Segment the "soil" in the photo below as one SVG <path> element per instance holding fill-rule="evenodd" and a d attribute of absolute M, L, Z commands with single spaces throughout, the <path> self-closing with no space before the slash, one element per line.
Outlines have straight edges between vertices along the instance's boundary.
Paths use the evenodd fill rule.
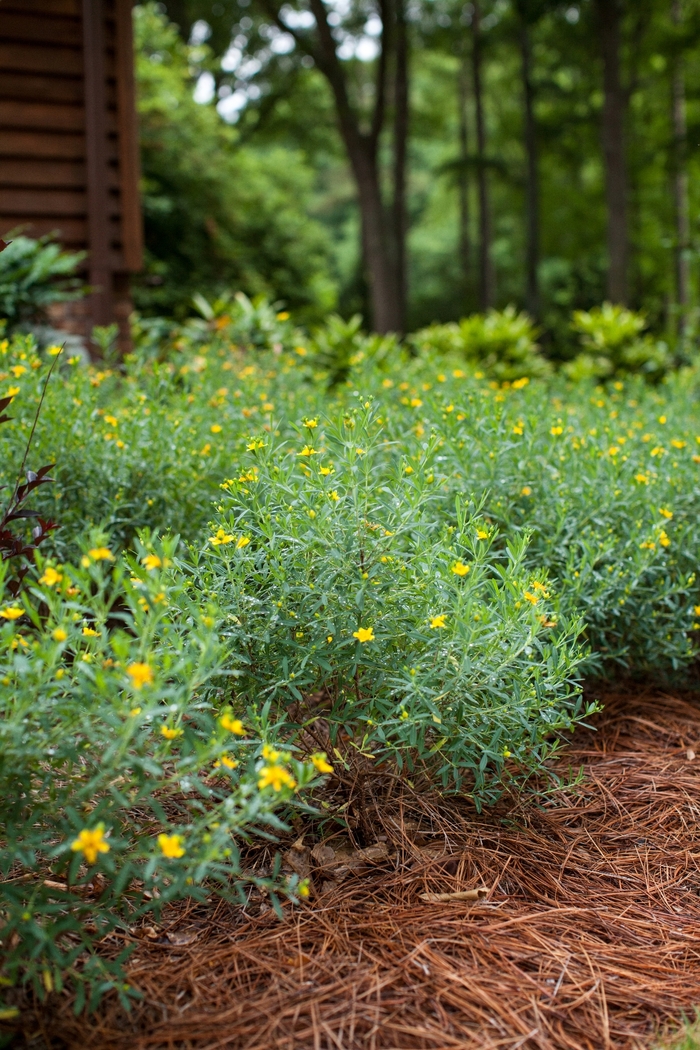
<path fill-rule="evenodd" d="M 284 905 L 282 921 L 261 897 L 253 895 L 246 907 L 181 905 L 143 935 L 129 964 L 130 980 L 144 995 L 128 1016 L 110 999 L 89 1019 L 75 1017 L 62 998 L 25 1017 L 27 1027 L 17 1045 L 124 1050 L 155 1048 L 255 1050 L 629 1050 L 652 1046 L 656 1032 L 700 1004 L 700 707 L 693 700 L 637 690 L 609 696 L 592 729 L 580 729 L 554 766 L 569 783 L 538 799 L 514 797 L 479 815 L 467 800 L 414 790 L 406 780 L 378 773 L 372 787 L 374 843 L 333 836 L 316 843 L 308 830 L 286 844 L 286 863 L 312 875 L 314 893 L 302 906 Z M 484 899 L 425 900 L 422 894 L 452 894 L 484 886 Z M 584 773 L 579 783 L 570 783 L 580 766 Z"/>

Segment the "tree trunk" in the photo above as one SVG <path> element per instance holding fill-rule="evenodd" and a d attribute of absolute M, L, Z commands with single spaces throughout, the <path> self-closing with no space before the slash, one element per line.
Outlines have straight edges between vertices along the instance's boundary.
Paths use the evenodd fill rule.
<path fill-rule="evenodd" d="M 394 196 L 393 205 L 396 282 L 398 302 L 399 333 L 405 330 L 408 285 L 406 251 L 407 221 L 406 196 L 406 165 L 409 109 L 408 104 L 408 42 L 404 0 L 396 0 L 395 57 L 395 89 L 394 136 L 393 140 L 394 156 Z"/>
<path fill-rule="evenodd" d="M 361 218 L 362 246 L 371 300 L 373 327 L 378 333 L 401 332 L 402 326 L 396 280 L 396 269 L 393 263 L 390 238 L 381 194 L 379 172 L 376 152 L 364 138 L 351 142 L 345 141 L 357 186 Z"/>
<path fill-rule="evenodd" d="M 480 308 L 483 312 L 494 304 L 495 285 L 491 253 L 491 229 L 490 208 L 486 167 L 485 130 L 483 107 L 482 74 L 482 48 L 479 1 L 475 0 L 473 7 L 472 29 L 473 33 L 473 76 L 477 147 L 477 170 L 479 209 L 479 300 Z"/>
<path fill-rule="evenodd" d="M 458 78 L 460 163 L 458 173 L 459 211 L 460 216 L 459 239 L 459 252 L 462 275 L 462 288 L 464 304 L 463 312 L 467 314 L 471 288 L 471 280 L 472 252 L 470 226 L 469 175 L 468 171 L 469 145 L 468 107 L 469 99 L 469 77 L 466 59 L 462 57 Z"/>
<path fill-rule="evenodd" d="M 627 303 L 627 271 L 628 255 L 626 207 L 627 185 L 624 139 L 624 131 L 626 100 L 620 74 L 620 0 L 596 0 L 603 64 L 604 96 L 602 134 L 605 170 L 607 217 L 608 266 L 607 295 L 610 302 L 622 304 Z"/>
<path fill-rule="evenodd" d="M 539 310 L 538 267 L 539 263 L 539 179 L 537 137 L 534 113 L 534 91 L 532 81 L 532 65 L 530 31 L 525 18 L 521 16 L 520 34 L 524 111 L 524 140 L 527 172 L 526 183 L 526 309 L 534 319 L 538 316 Z"/>
<path fill-rule="evenodd" d="M 689 303 L 690 287 L 690 271 L 688 253 L 690 242 L 690 232 L 688 178 L 686 164 L 686 114 L 684 73 L 682 56 L 676 55 L 672 73 L 672 112 L 674 139 L 673 162 L 673 180 L 676 221 L 676 267 L 677 301 L 679 310 L 678 325 L 679 336 L 684 333 Z M 672 0 L 672 16 L 674 24 L 679 25 L 682 19 L 681 0 Z"/>

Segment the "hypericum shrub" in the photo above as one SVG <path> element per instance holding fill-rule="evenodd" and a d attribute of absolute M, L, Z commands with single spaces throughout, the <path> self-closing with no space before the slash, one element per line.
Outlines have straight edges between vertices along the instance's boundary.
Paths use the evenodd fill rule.
<path fill-rule="evenodd" d="M 571 362 L 565 365 L 563 370 L 568 377 L 576 381 L 587 379 L 608 380 L 631 374 L 640 374 L 647 379 L 659 381 L 672 365 L 672 356 L 667 344 L 648 335 L 641 335 L 647 324 L 644 314 L 634 312 L 622 306 L 605 302 L 602 307 L 596 307 L 588 311 L 575 311 L 572 318 L 572 329 L 580 334 L 583 351 Z"/>
<path fill-rule="evenodd" d="M 512 382 L 523 377 L 544 377 L 552 370 L 536 343 L 538 332 L 531 318 L 524 312 L 518 313 L 512 304 L 502 311 L 491 310 L 485 315 L 475 315 L 465 318 L 458 323 L 434 324 L 410 337 L 410 344 L 420 352 L 434 351 L 440 354 L 451 354 L 461 356 L 490 379 Z"/>
<path fill-rule="evenodd" d="M 319 713 L 307 707 L 307 697 L 321 694 L 322 713 L 334 733 L 373 754 L 426 761 L 446 784 L 464 784 L 478 803 L 497 796 L 507 758 L 515 758 L 522 773 L 538 769 L 560 739 L 585 713 L 577 681 L 579 623 L 576 617 L 562 617 L 552 588 L 544 574 L 526 566 L 526 538 L 498 547 L 495 530 L 473 506 L 458 500 L 454 526 L 445 522 L 436 478 L 440 459 L 439 441 L 430 441 L 414 467 L 401 448 L 387 442 L 376 409 L 367 400 L 335 424 L 318 418 L 299 421 L 297 440 L 280 443 L 263 432 L 241 445 L 235 471 L 224 483 L 220 517 L 212 527 L 204 554 L 191 550 L 201 590 L 218 596 L 231 649 L 239 654 L 235 692 L 244 706 L 269 702 L 297 724 Z"/>
<path fill-rule="evenodd" d="M 250 712 L 233 702 L 215 606 L 202 604 L 175 563 L 177 543 L 146 540 L 127 561 L 116 558 L 103 537 L 96 536 L 77 567 L 38 558 L 35 583 L 18 598 L 3 594 L 5 567 L 0 565 L 0 822 L 3 831 L 0 861 L 0 937 L 3 983 L 30 982 L 40 996 L 69 982 L 78 986 L 77 1010 L 112 986 L 125 998 L 120 966 L 101 957 L 95 944 L 116 926 L 128 926 L 176 897 L 218 895 L 239 899 L 242 878 L 239 848 L 241 837 L 282 827 L 274 812 L 328 765 L 323 755 L 304 763 L 273 741 L 274 728 L 261 706 Z M 295 892 L 295 884 L 261 879 L 272 891 Z"/>

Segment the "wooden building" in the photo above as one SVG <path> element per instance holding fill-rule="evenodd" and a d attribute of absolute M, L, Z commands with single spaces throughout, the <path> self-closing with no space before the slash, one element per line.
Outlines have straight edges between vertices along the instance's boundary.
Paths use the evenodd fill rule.
<path fill-rule="evenodd" d="M 139 175 L 138 144 L 135 104 L 131 0 L 0 0 L 0 237 L 17 228 L 31 237 L 54 232 L 67 248 L 87 250 L 85 275 L 93 291 L 85 301 L 64 306 L 51 320 L 75 334 L 88 335 L 93 325 L 119 322 L 122 347 L 128 346 L 129 276 L 142 266 L 142 229 L 138 189 Z"/>

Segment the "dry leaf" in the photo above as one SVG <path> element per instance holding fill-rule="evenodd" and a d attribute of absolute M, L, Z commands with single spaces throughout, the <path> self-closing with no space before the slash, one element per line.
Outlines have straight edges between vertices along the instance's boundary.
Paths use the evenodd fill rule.
<path fill-rule="evenodd" d="M 476 901 L 485 899 L 489 891 L 485 886 L 472 889 L 445 893 L 426 893 L 420 894 L 420 898 L 425 901 L 431 903 L 453 901 Z"/>
<path fill-rule="evenodd" d="M 198 936 L 197 932 L 189 932 L 189 933 L 173 931 L 174 932 L 167 932 L 165 935 L 169 943 L 175 946 L 185 946 L 194 942 Z"/>
<path fill-rule="evenodd" d="M 330 847 L 319 843 L 312 848 L 311 856 L 316 863 L 321 866 L 327 866 L 333 863 L 336 858 L 336 852 Z"/>
<path fill-rule="evenodd" d="M 695 758 L 695 751 L 691 749 L 688 749 L 686 753 L 687 760 L 692 762 Z"/>

